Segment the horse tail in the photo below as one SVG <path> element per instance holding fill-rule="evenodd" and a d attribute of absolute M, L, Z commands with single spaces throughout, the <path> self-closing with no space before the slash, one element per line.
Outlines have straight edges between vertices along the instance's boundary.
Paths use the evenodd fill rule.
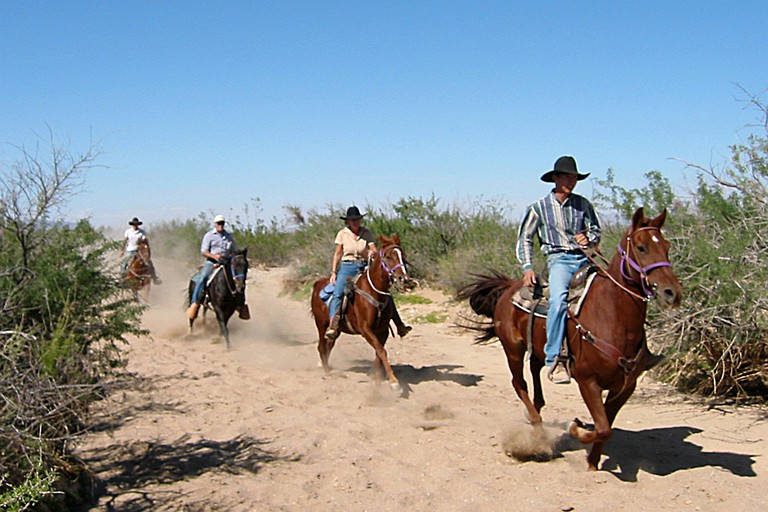
<path fill-rule="evenodd" d="M 477 280 L 462 288 L 455 297 L 460 300 L 468 299 L 471 307 L 475 313 L 489 318 L 493 318 L 497 302 L 506 289 L 513 285 L 515 282 L 503 274 L 497 271 L 492 271 L 492 275 L 471 274 Z"/>
<path fill-rule="evenodd" d="M 517 283 L 498 271 L 491 271 L 492 275 L 471 274 L 476 280 L 463 288 L 456 295 L 457 300 L 468 300 L 471 308 L 475 314 L 493 319 L 495 310 L 500 297 L 509 288 Z M 476 343 L 483 343 L 491 341 L 497 336 L 495 330 L 493 321 L 486 323 L 478 323 L 474 326 L 464 326 L 480 333 L 476 337 Z"/>

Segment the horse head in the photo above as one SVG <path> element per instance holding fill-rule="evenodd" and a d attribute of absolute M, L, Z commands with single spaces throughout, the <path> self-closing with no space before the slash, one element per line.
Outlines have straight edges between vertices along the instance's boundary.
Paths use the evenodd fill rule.
<path fill-rule="evenodd" d="M 233 279 L 235 283 L 235 293 L 241 293 L 245 290 L 247 274 L 249 266 L 247 258 L 247 248 L 238 250 L 233 254 L 230 265 L 231 273 Z"/>
<path fill-rule="evenodd" d="M 406 282 L 410 279 L 407 273 L 407 265 L 404 252 L 400 246 L 400 239 L 398 235 L 391 236 L 393 237 L 380 236 L 379 240 L 381 247 L 377 255 L 380 267 L 387 275 L 390 283 L 396 282 L 401 284 Z"/>
<path fill-rule="evenodd" d="M 669 262 L 669 252 L 670 244 L 664 237 L 661 230 L 667 215 L 666 209 L 654 219 L 646 219 L 642 206 L 635 211 L 632 220 L 632 224 L 619 244 L 618 251 L 621 258 L 620 270 L 624 279 L 639 286 L 648 300 L 655 297 L 664 307 L 676 307 L 680 305 L 682 294 L 682 287 Z"/>

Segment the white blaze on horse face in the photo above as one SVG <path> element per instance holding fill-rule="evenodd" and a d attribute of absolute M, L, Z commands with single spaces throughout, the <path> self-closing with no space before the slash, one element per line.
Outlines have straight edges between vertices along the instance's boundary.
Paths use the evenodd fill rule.
<path fill-rule="evenodd" d="M 407 278 L 407 270 L 403 260 L 401 251 L 398 247 L 394 249 L 398 257 L 399 263 L 402 267 L 404 276 Z"/>
<path fill-rule="evenodd" d="M 654 235 L 653 234 L 651 238 L 653 242 L 658 243 L 659 241 L 659 239 Z"/>

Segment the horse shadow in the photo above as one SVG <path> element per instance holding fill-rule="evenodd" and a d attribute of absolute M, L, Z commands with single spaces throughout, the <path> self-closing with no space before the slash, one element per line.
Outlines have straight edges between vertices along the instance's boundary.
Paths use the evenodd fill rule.
<path fill-rule="evenodd" d="M 402 398 L 408 398 L 413 390 L 412 386 L 425 382 L 452 382 L 465 387 L 477 386 L 483 379 L 483 375 L 453 372 L 457 369 L 464 367 L 460 365 L 452 365 L 448 364 L 425 366 L 417 368 L 409 364 L 396 364 L 391 366 L 397 377 L 402 389 Z M 359 365 L 349 368 L 349 371 L 372 375 L 371 362 L 358 361 Z"/>
<path fill-rule="evenodd" d="M 605 458 L 600 469 L 609 472 L 624 482 L 636 482 L 640 471 L 659 476 L 667 476 L 679 471 L 708 467 L 718 467 L 737 476 L 748 477 L 757 477 L 754 467 L 756 455 L 728 452 L 704 451 L 702 447 L 688 440 L 689 436 L 703 432 L 700 428 L 685 426 L 675 426 L 633 431 L 615 428 L 611 439 L 607 442 L 603 453 Z M 568 434 L 563 434 L 559 448 L 560 452 L 584 450 L 584 446 Z M 586 448 L 587 452 L 591 445 Z"/>

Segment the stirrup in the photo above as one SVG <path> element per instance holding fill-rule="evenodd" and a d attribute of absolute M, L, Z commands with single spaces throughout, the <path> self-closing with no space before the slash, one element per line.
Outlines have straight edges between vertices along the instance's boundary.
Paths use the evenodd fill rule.
<path fill-rule="evenodd" d="M 329 328 L 326 332 L 324 336 L 325 339 L 329 341 L 333 341 L 337 339 L 340 334 L 339 330 L 335 329 Z"/>

